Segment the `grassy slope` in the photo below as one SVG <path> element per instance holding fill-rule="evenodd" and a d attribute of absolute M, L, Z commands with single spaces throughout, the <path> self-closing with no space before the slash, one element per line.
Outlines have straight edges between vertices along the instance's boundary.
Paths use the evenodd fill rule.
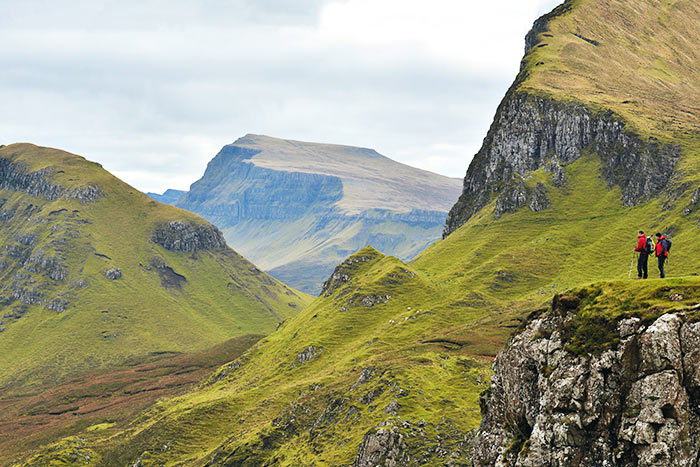
<path fill-rule="evenodd" d="M 67 380 L 66 382 L 36 394 L 3 394 L 0 398 L 0 450 L 3 461 L 8 461 L 52 440 L 86 429 L 92 431 L 107 427 L 122 426 L 142 410 L 162 398 L 184 393 L 223 364 L 237 358 L 264 336 L 244 335 L 230 340 L 203 351 L 164 356 L 152 362 L 110 368 L 86 373 Z"/>
<path fill-rule="evenodd" d="M 265 334 L 273 330 L 279 320 L 293 315 L 308 299 L 278 283 L 231 250 L 199 251 L 195 254 L 169 251 L 149 241 L 154 227 L 163 221 L 180 220 L 195 224 L 205 223 L 201 218 L 178 209 L 155 202 L 102 169 L 99 165 L 62 151 L 21 144 L 0 148 L 0 157 L 23 163 L 33 171 L 46 167 L 55 167 L 53 181 L 65 187 L 99 184 L 106 196 L 88 204 L 62 198 L 52 202 L 18 192 L 3 190 L 0 195 L 5 201 L 3 211 L 15 211 L 15 217 L 0 224 L 0 240 L 5 245 L 15 244 L 18 235 L 32 233 L 38 238 L 32 252 L 43 251 L 46 255 L 61 258 L 69 273 L 65 280 L 53 281 L 41 274 L 20 270 L 44 292 L 43 304 L 30 306 L 20 319 L 4 318 L 5 331 L 0 336 L 0 386 L 27 387 L 53 383 L 65 376 L 148 356 L 154 353 L 200 350 L 235 336 L 252 333 Z M 163 287 L 158 272 L 147 269 L 155 257 L 188 279 L 179 287 Z M 65 297 L 71 305 L 61 314 L 45 309 L 46 302 L 57 296 Z M 5 256 L 4 260 L 12 265 L 1 273 L 5 296 L 19 266 Z M 121 268 L 123 279 L 108 281 L 101 272 L 110 267 Z M 34 207 L 31 215 L 20 214 L 30 204 Z M 89 286 L 82 288 L 75 284 L 82 278 Z M 3 307 L 9 312 L 18 302 Z"/>
<path fill-rule="evenodd" d="M 526 314 L 545 305 L 553 293 L 599 280 L 614 281 L 592 287 L 603 291 L 584 313 L 604 314 L 609 322 L 627 314 L 647 315 L 676 307 L 665 298 L 670 289 L 685 291 L 687 304 L 696 300 L 700 279 L 693 277 L 700 265 L 696 247 L 700 240 L 696 217 L 682 216 L 689 192 L 663 210 L 664 199 L 653 200 L 634 208 L 622 207 L 617 189 L 610 190 L 599 175 L 600 161 L 591 153 L 566 168 L 569 185 L 563 189 L 552 187 L 546 174 L 533 173 L 526 183 L 545 182 L 553 208 L 536 214 L 525 209 L 493 221 L 488 207 L 443 241 L 434 244 L 408 266 L 365 249 L 357 255 L 374 257 L 370 263 L 358 263 L 350 282 L 328 298 L 322 297 L 243 357 L 241 368 L 228 370 L 223 379 L 177 399 L 162 402 L 135 420 L 129 430 L 84 437 L 84 448 L 97 463 L 125 464 L 141 456 L 145 465 L 203 465 L 218 452 L 217 461 L 234 465 L 344 465 L 351 463 L 364 433 L 384 422 L 407 434 L 413 459 L 424 457 L 422 465 L 443 465 L 445 460 L 432 451 L 439 442 L 449 455 L 459 447 L 455 438 L 444 433 L 453 429 L 460 436 L 478 424 L 478 393 L 485 385 L 490 360 Z M 529 62 L 530 77 L 520 84 L 520 89 L 608 108 L 629 119 L 642 134 L 675 141 L 684 149 L 679 180 L 697 186 L 700 143 L 690 134 L 696 130 L 697 115 L 683 111 L 697 104 L 692 91 L 698 83 L 692 59 L 697 41 L 697 6 L 688 0 L 675 2 L 573 0 L 574 11 L 553 21 L 547 46 L 536 49 Z M 674 229 L 674 249 L 668 269 L 672 280 L 627 281 L 636 229 L 652 231 Z M 660 59 L 665 43 L 677 44 L 684 35 L 692 47 L 676 47 L 679 62 L 670 66 L 684 87 L 662 73 L 640 74 L 637 65 Z M 311 344 L 324 349 L 318 358 L 300 367 L 290 367 L 298 353 Z M 347 304 L 348 298 L 390 294 L 387 303 L 367 307 Z M 363 368 L 377 367 L 380 375 L 353 389 Z M 407 426 L 383 409 L 395 398 L 401 404 L 398 416 L 413 423 Z M 421 418 L 426 421 L 425 438 L 408 433 Z M 572 31 L 601 42 L 599 49 L 571 35 Z M 651 32 L 637 37 L 642 19 Z M 455 459 L 468 464 L 469 453 L 461 451 Z M 689 96 L 683 108 L 673 106 L 685 95 Z M 367 393 L 382 392 L 368 404 Z M 621 103 L 631 97 L 639 101 L 633 105 Z M 590 328 L 583 325 L 578 335 L 583 337 Z M 666 32 L 664 27 L 673 24 L 675 32 Z M 170 442 L 168 452 L 158 447 Z M 673 122 L 667 129 L 659 122 Z M 655 277 L 653 258 L 649 267 Z"/>

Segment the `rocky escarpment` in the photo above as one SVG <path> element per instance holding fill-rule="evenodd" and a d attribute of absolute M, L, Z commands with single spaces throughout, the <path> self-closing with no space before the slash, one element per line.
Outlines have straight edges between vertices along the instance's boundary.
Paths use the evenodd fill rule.
<path fill-rule="evenodd" d="M 92 185 L 69 189 L 51 181 L 50 176 L 55 172 L 50 167 L 32 172 L 23 164 L 14 162 L 9 159 L 0 158 L 0 189 L 22 192 L 32 196 L 42 197 L 48 201 L 54 201 L 62 197 L 69 199 L 76 199 L 84 203 L 92 202 L 105 195 L 98 185 Z"/>
<path fill-rule="evenodd" d="M 264 270 L 283 282 L 307 293 L 318 294 L 324 281 L 336 265 L 355 251 L 369 245 L 405 260 L 411 259 L 428 245 L 440 237 L 448 210 L 460 194 L 460 181 L 420 170 L 395 162 L 369 149 L 285 140 L 256 135 L 248 135 L 225 147 L 210 161 L 204 174 L 174 205 L 202 216 L 222 230 L 229 244 Z"/>
<path fill-rule="evenodd" d="M 176 204 L 180 207 L 197 213 L 215 222 L 223 228 L 248 219 L 268 220 L 273 219 L 296 219 L 316 210 L 325 210 L 343 197 L 343 188 L 341 180 L 336 177 L 310 173 L 278 171 L 260 167 L 246 161 L 261 151 L 228 144 L 224 147 L 208 165 L 203 178 L 193 184 L 189 192 L 182 196 Z"/>
<path fill-rule="evenodd" d="M 653 138 L 645 138 L 628 129 L 625 122 L 611 112 L 594 112 L 582 104 L 560 102 L 553 99 L 518 92 L 509 94 L 501 105 L 482 147 L 473 160 L 467 172 L 461 197 L 449 213 L 443 236 L 447 236 L 496 198 L 495 216 L 526 205 L 529 197 L 522 188 L 517 189 L 522 177 L 535 170 L 542 169 L 551 173 L 553 185 L 560 186 L 568 183 L 564 169 L 588 151 L 596 153 L 602 161 L 601 174 L 610 187 L 619 186 L 622 193 L 622 203 L 626 206 L 635 206 L 667 187 L 681 152 L 678 146 L 663 144 Z"/>
<path fill-rule="evenodd" d="M 208 250 L 226 248 L 226 243 L 223 235 L 220 230 L 210 224 L 204 224 L 196 225 L 179 221 L 171 221 L 156 228 L 153 233 L 152 240 L 155 243 L 162 246 L 168 250 L 186 252 L 195 252 L 199 250 Z"/>
<path fill-rule="evenodd" d="M 575 352 L 567 343 L 567 330 L 576 318 L 577 296 L 555 301 L 553 310 L 531 320 L 523 331 L 514 337 L 496 359 L 490 391 L 482 396 L 482 422 L 475 441 L 474 462 L 477 466 L 510 465 L 533 466 L 684 466 L 697 465 L 700 454 L 700 323 L 693 317 L 697 306 L 678 312 L 667 313 L 646 323 L 635 317 L 619 320 L 612 338 L 616 345 L 596 353 Z"/>

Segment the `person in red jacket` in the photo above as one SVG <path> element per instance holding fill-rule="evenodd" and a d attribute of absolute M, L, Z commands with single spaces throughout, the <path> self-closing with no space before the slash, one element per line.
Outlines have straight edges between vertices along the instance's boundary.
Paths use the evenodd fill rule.
<path fill-rule="evenodd" d="M 666 260 L 668 256 L 668 244 L 666 236 L 660 233 L 656 233 L 657 242 L 656 244 L 655 253 L 658 260 L 658 266 L 660 273 L 660 278 L 665 278 L 665 274 L 664 265 Z"/>
<path fill-rule="evenodd" d="M 650 250 L 647 244 L 648 239 L 650 242 L 651 238 L 647 239 L 643 231 L 640 230 L 638 233 L 638 242 L 636 247 L 634 251 L 639 254 L 637 267 L 638 273 L 637 279 L 648 279 L 648 256 L 651 251 Z"/>

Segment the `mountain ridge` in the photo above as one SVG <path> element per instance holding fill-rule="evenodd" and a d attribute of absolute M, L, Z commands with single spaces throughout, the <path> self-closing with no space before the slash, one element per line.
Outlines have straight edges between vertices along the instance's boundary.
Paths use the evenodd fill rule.
<path fill-rule="evenodd" d="M 0 233 L 5 244 L 1 258 L 2 288 L 0 292 L 3 314 L 0 338 L 0 386 L 17 385 L 27 377 L 29 382 L 39 373 L 47 380 L 60 379 L 77 371 L 125 361 L 131 355 L 148 355 L 151 351 L 198 349 L 217 343 L 217 335 L 233 337 L 246 327 L 253 331 L 272 330 L 281 319 L 296 312 L 287 302 L 299 307 L 307 298 L 281 285 L 226 246 L 220 231 L 199 217 L 173 207 L 156 203 L 102 169 L 100 165 L 66 152 L 25 144 L 14 144 L 0 148 Z M 183 333 L 177 337 L 166 331 L 143 341 L 138 338 L 152 324 L 167 320 L 167 308 L 180 312 L 171 330 Z M 229 309 L 200 294 L 204 291 L 216 298 L 225 290 L 227 281 L 231 304 Z M 71 352 L 68 345 L 73 334 L 82 335 L 84 339 L 75 343 L 87 353 Z M 212 308 L 208 318 L 196 311 L 196 300 Z M 43 338 L 42 349 L 28 350 L 39 336 Z M 257 311 L 250 314 L 235 310 L 241 305 Z M 180 328 L 185 323 L 191 323 L 189 332 Z M 213 280 L 208 286 L 200 277 Z M 148 295 L 142 287 L 153 287 Z M 78 362 L 91 355 L 85 363 Z"/>
<path fill-rule="evenodd" d="M 447 211 L 459 194 L 459 181 L 397 163 L 373 150 L 348 146 L 294 141 L 249 134 L 224 147 L 208 165 L 205 174 L 174 204 L 204 216 L 222 229 L 230 243 L 274 276 L 307 292 L 317 293 L 321 284 L 336 264 L 356 250 L 368 244 L 406 259 L 411 258 L 438 236 Z"/>

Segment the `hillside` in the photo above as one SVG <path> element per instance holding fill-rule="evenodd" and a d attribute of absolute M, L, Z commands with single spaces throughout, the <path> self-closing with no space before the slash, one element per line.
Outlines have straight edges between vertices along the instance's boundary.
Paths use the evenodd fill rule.
<path fill-rule="evenodd" d="M 512 334 L 527 329 L 536 340 L 555 342 L 559 329 L 528 329 L 537 316 L 555 316 L 560 292 L 580 295 L 581 310 L 566 324 L 566 351 L 586 359 L 619 344 L 618 324 L 635 315 L 650 326 L 665 314 L 686 313 L 697 304 L 700 232 L 700 184 L 697 100 L 690 91 L 700 80 L 694 58 L 700 44 L 700 15 L 694 2 L 642 0 L 573 0 L 538 21 L 529 36 L 522 71 L 500 105 L 491 128 L 466 174 L 463 193 L 447 220 L 445 235 L 408 264 L 367 247 L 337 266 L 318 299 L 237 360 L 223 367 L 188 394 L 159 403 L 141 414 L 126 428 L 116 427 L 99 434 L 82 433 L 80 438 L 65 438 L 39 452 L 25 465 L 40 465 L 79 453 L 96 465 L 193 465 L 197 466 L 344 465 L 471 466 L 474 441 L 481 419 L 480 402 L 500 401 L 499 386 L 490 387 L 491 365 Z M 585 455 L 594 453 L 574 419 L 542 419 L 545 437 L 528 442 L 534 414 L 557 415 L 554 404 L 524 417 L 483 406 L 493 422 L 478 433 L 476 462 L 489 463 L 498 448 L 517 464 L 521 452 L 524 465 L 556 465 L 556 457 L 570 447 Z M 666 280 L 628 281 L 636 230 L 672 234 L 674 244 Z M 656 443 L 657 427 L 672 440 L 686 414 L 658 406 L 662 421 L 638 404 L 622 415 L 632 423 L 639 422 L 637 453 Z M 504 367 L 507 377 L 537 375 L 564 388 L 578 387 L 565 378 L 567 366 L 558 367 Z M 665 60 L 671 73 L 640 73 L 638 67 Z M 580 403 L 580 394 L 562 392 L 562 402 Z M 600 417 L 600 426 L 614 430 L 618 419 Z M 601 438 L 600 450 L 628 446 L 607 441 Z M 522 400 L 532 392 L 508 386 Z M 619 465 L 639 465 L 634 453 Z M 542 447 L 554 457 L 542 464 Z M 646 460 L 662 459 L 650 448 Z M 527 446 L 539 449 L 529 459 Z M 563 442 L 554 435 L 571 434 Z M 657 277 L 652 259 L 650 277 Z"/>
<path fill-rule="evenodd" d="M 369 149 L 285 140 L 255 135 L 248 135 L 224 147 L 209 164 L 205 174 L 174 204 L 201 215 L 222 229 L 227 240 L 238 251 L 278 279 L 305 292 L 317 294 L 323 282 L 337 264 L 350 254 L 370 243 L 386 253 L 408 260 L 438 238 L 447 212 L 459 195 L 459 181 L 400 164 Z"/>
<path fill-rule="evenodd" d="M 94 163 L 66 152 L 24 144 L 15 144 L 0 148 L 0 354 L 0 384 L 3 408 L 12 397 L 42 391 L 89 371 L 149 361 L 182 352 L 200 351 L 236 336 L 270 333 L 283 320 L 297 313 L 307 302 L 307 297 L 277 282 L 227 247 L 219 230 L 194 214 L 155 202 L 116 178 Z"/>

